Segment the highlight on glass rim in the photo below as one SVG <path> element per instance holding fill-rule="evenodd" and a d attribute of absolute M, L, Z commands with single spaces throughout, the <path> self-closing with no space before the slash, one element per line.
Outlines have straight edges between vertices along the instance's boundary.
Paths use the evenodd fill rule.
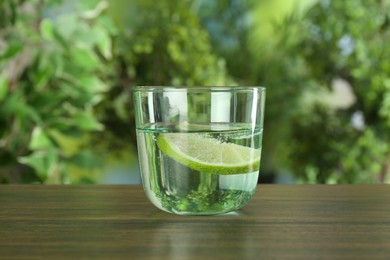
<path fill-rule="evenodd" d="M 251 195 L 251 183 L 319 183 L 323 184 L 390 183 L 390 33 L 389 0 L 343 1 L 312 0 L 270 1 L 238 0 L 214 1 L 126 0 L 42 1 L 7 0 L 0 3 L 0 184 L 141 184 L 141 169 L 152 163 L 140 160 L 138 138 L 144 141 L 141 152 L 162 155 L 161 162 L 170 169 L 187 171 L 187 175 L 174 177 L 180 183 L 198 183 L 198 190 L 209 191 L 213 187 L 230 187 L 231 182 L 245 188 L 234 189 L 242 192 L 242 205 Z M 156 113 L 158 117 L 141 131 L 137 130 L 134 97 L 138 86 L 158 86 L 176 89 L 200 86 L 212 86 L 224 91 L 219 94 L 152 94 L 161 103 L 156 103 L 166 114 Z M 244 120 L 234 121 L 234 114 L 243 120 L 255 97 L 244 94 L 226 94 L 246 86 L 266 86 L 266 97 L 262 129 L 254 127 Z M 189 212 L 193 201 L 188 198 L 175 201 L 170 197 L 161 197 L 172 211 Z M 150 188 L 155 197 L 161 191 L 160 178 L 149 175 L 156 182 Z M 223 188 L 218 195 L 231 202 L 232 190 Z M 178 183 L 168 188 L 183 193 Z M 183 116 L 184 103 L 192 111 Z M 211 117 L 219 119 L 212 124 L 205 124 Z M 170 124 L 157 124 L 163 122 L 167 118 L 171 118 Z M 206 193 L 192 194 L 194 200 Z M 208 172 L 203 175 L 193 175 L 194 172 Z M 235 99 L 239 105 L 233 113 Z M 153 110 L 151 105 L 139 108 Z M 246 176 L 245 183 L 239 183 Z M 209 211 L 217 212 L 217 207 Z"/>

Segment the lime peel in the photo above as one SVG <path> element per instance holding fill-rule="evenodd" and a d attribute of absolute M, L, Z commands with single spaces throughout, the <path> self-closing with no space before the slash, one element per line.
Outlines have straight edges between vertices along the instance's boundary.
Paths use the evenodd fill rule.
<path fill-rule="evenodd" d="M 254 172 L 259 170 L 261 153 L 261 149 L 256 149 L 231 143 L 223 143 L 216 139 L 202 136 L 198 134 L 182 133 L 161 133 L 157 139 L 157 144 L 161 151 L 166 155 L 180 163 L 192 169 L 202 172 L 213 174 L 227 175 L 236 174 L 242 174 Z"/>

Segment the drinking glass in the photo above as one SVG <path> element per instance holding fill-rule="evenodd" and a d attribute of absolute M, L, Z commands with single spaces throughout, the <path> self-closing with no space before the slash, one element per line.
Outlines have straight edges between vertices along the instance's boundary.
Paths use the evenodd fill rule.
<path fill-rule="evenodd" d="M 213 87 L 197 86 L 188 87 L 148 86 L 140 86 L 133 89 L 135 111 L 138 153 L 143 187 L 147 197 L 155 206 L 164 211 L 182 215 L 205 215 L 220 214 L 237 210 L 245 205 L 251 198 L 256 190 L 260 166 L 265 96 L 265 88 L 256 86 Z"/>

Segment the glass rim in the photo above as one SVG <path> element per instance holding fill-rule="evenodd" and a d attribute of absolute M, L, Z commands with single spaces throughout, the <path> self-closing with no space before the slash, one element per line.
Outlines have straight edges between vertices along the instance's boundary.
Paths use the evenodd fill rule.
<path fill-rule="evenodd" d="M 263 86 L 136 86 L 132 88 L 132 92 L 246 92 L 256 90 L 260 92 L 265 92 L 266 88 Z"/>

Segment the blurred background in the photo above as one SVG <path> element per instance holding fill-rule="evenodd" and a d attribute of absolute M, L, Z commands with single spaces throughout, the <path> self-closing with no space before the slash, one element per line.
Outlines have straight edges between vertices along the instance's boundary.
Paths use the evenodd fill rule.
<path fill-rule="evenodd" d="M 92 184 L 97 183 L 140 183 L 136 151 L 134 118 L 131 90 L 135 85 L 261 85 L 267 87 L 265 124 L 260 183 L 390 183 L 390 0 L 365 0 L 343 1 L 319 0 L 220 0 L 216 1 L 196 0 L 159 0 L 114 0 L 110 1 L 88 0 L 0 0 L 0 183 Z"/>

